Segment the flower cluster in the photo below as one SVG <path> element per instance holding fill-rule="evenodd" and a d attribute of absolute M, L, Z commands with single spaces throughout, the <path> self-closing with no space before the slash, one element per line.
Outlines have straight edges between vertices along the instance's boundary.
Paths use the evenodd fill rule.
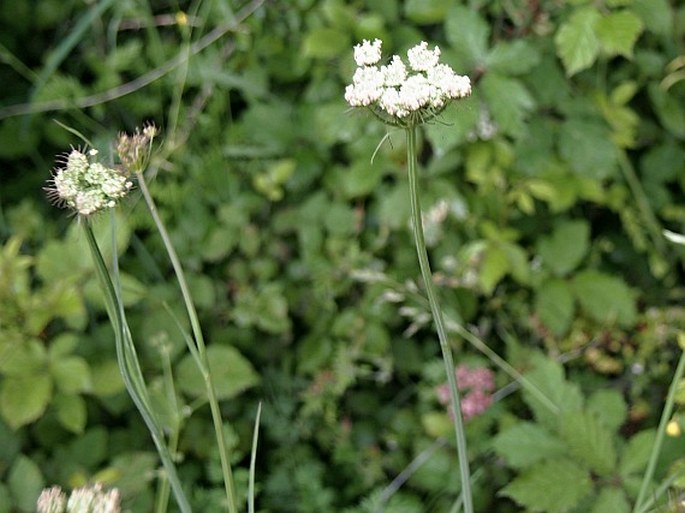
<path fill-rule="evenodd" d="M 95 160 L 98 150 L 91 149 L 87 155 L 76 149 L 72 149 L 63 162 L 64 166 L 55 170 L 51 179 L 51 184 L 47 189 L 49 197 L 57 204 L 64 205 L 74 209 L 78 214 L 86 216 L 105 209 L 114 207 L 117 201 L 125 196 L 132 186 L 132 182 L 123 174 L 115 169 L 107 167 Z"/>
<path fill-rule="evenodd" d="M 116 151 L 123 166 L 128 172 L 135 173 L 141 172 L 145 169 L 150 154 L 151 144 L 158 131 L 155 125 L 149 123 L 141 130 L 137 127 L 133 135 L 129 135 L 123 132 L 118 135 L 116 147 Z"/>
<path fill-rule="evenodd" d="M 121 513 L 120 498 L 120 492 L 116 489 L 112 489 L 108 491 L 104 491 L 101 484 L 94 484 L 96 485 L 76 489 L 72 491 L 69 497 L 62 491 L 60 487 L 56 486 L 43 490 L 38 499 L 37 504 L 37 513 Z"/>
<path fill-rule="evenodd" d="M 353 83 L 346 87 L 345 98 L 350 105 L 356 107 L 362 106 L 370 108 L 388 123 L 403 125 L 429 119 L 438 114 L 451 100 L 471 95 L 471 85 L 469 77 L 456 74 L 450 66 L 439 62 L 440 50 L 437 46 L 430 50 L 426 42 L 422 42 L 407 51 L 408 66 L 397 54 L 392 57 L 389 64 L 378 67 L 381 56 L 381 40 L 377 39 L 372 42 L 366 40 L 354 47 L 354 58 L 358 67 L 353 78 Z"/>
<path fill-rule="evenodd" d="M 461 401 L 461 408 L 464 419 L 468 420 L 484 412 L 492 402 L 492 397 L 491 392 L 495 389 L 494 374 L 490 369 L 484 368 L 472 369 L 461 364 L 455 369 L 457 386 L 460 391 L 465 392 L 465 395 Z M 436 394 L 440 403 L 446 406 L 450 403 L 449 389 L 447 384 L 442 384 L 436 388 Z"/>

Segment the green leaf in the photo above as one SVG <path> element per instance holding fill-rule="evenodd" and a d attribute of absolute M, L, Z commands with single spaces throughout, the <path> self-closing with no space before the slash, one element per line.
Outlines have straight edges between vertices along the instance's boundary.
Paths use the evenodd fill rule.
<path fill-rule="evenodd" d="M 630 11 L 626 10 L 622 10 L 604 15 L 597 21 L 596 30 L 597 35 L 603 50 L 610 56 L 621 55 L 630 59 L 633 54 L 633 48 L 644 27 L 642 21 L 634 14 Z"/>
<path fill-rule="evenodd" d="M 562 125 L 559 134 L 559 150 L 560 154 L 574 172 L 582 176 L 600 179 L 610 177 L 616 173 L 617 163 L 616 147 L 611 141 L 609 129 L 603 123 L 573 118 Z"/>
<path fill-rule="evenodd" d="M 539 51 L 531 42 L 523 39 L 517 39 L 513 41 L 499 41 L 487 56 L 486 63 L 489 72 L 497 72 L 508 75 L 520 75 L 528 73 L 531 69 L 538 65 L 541 59 Z"/>
<path fill-rule="evenodd" d="M 45 374 L 18 377 L 6 377 L 0 385 L 0 413 L 9 426 L 15 429 L 38 419 L 46 409 L 52 395 L 52 381 L 50 376 Z"/>
<path fill-rule="evenodd" d="M 477 10 L 461 5 L 456 5 L 450 9 L 445 22 L 445 36 L 454 51 L 464 62 L 468 67 L 473 68 L 486 62 L 488 43 L 490 35 L 490 26 Z"/>
<path fill-rule="evenodd" d="M 75 395 L 57 394 L 53 400 L 53 405 L 56 411 L 57 418 L 61 425 L 70 431 L 77 434 L 81 434 L 84 430 L 87 420 L 87 413 L 85 401 L 81 396 Z"/>
<path fill-rule="evenodd" d="M 115 359 L 111 359 L 91 366 L 91 392 L 98 397 L 108 397 L 116 394 L 124 390 L 124 382 L 121 376 L 119 367 Z"/>
<path fill-rule="evenodd" d="M 44 480 L 41 472 L 37 464 L 24 455 L 20 455 L 15 461 L 10 470 L 7 482 L 9 486 L 10 492 L 18 509 L 25 512 L 32 512 L 36 511 L 36 502 L 44 485 Z"/>
<path fill-rule="evenodd" d="M 600 43 L 595 33 L 595 26 L 601 17 L 598 11 L 592 7 L 577 10 L 566 23 L 562 25 L 555 37 L 555 42 L 557 49 L 557 54 L 561 59 L 568 76 L 590 67 L 595 62 L 600 50 Z"/>
<path fill-rule="evenodd" d="M 573 281 L 573 289 L 580 304 L 587 315 L 598 322 L 606 324 L 616 323 L 624 327 L 631 327 L 636 321 L 637 313 L 633 291 L 618 277 L 607 275 L 595 270 L 585 270 L 578 274 Z"/>
<path fill-rule="evenodd" d="M 551 513 L 565 513 L 573 509 L 593 489 L 589 473 L 572 460 L 565 458 L 559 458 L 537 464 L 526 471 L 516 478 L 500 492 L 516 501 L 520 505 L 531 511 L 541 511 Z"/>
<path fill-rule="evenodd" d="M 602 487 L 596 500 L 590 512 L 591 513 L 628 513 L 631 511 L 629 502 L 624 491 L 620 488 L 614 486 L 610 487 Z"/>
<path fill-rule="evenodd" d="M 439 22 L 444 20 L 450 6 L 453 2 L 450 0 L 405 0 L 405 16 L 410 20 L 418 24 L 430 24 Z"/>
<path fill-rule="evenodd" d="M 598 420 L 608 429 L 612 431 L 617 431 L 620 426 L 627 420 L 628 408 L 624 399 L 619 391 L 612 389 L 606 389 L 594 392 L 589 398 L 587 402 L 587 411 L 595 415 Z"/>
<path fill-rule="evenodd" d="M 575 309 L 575 301 L 570 287 L 566 281 L 559 279 L 552 279 L 543 283 L 537 291 L 535 298 L 535 310 L 540 320 L 546 328 L 550 329 L 555 335 L 560 336 L 564 335 L 568 330 L 574 317 Z"/>
<path fill-rule="evenodd" d="M 552 235 L 539 239 L 538 251 L 544 265 L 559 276 L 564 276 L 575 269 L 580 263 L 588 251 L 590 229 L 588 223 L 582 220 L 564 222 L 556 226 Z"/>
<path fill-rule="evenodd" d="M 430 143 L 433 150 L 438 157 L 445 155 L 448 151 L 458 146 L 467 140 L 469 135 L 475 128 L 480 116 L 480 108 L 477 100 L 473 95 L 453 104 L 446 109 L 439 117 L 439 122 L 424 125 L 424 129 L 427 139 Z"/>
<path fill-rule="evenodd" d="M 232 398 L 249 388 L 256 385 L 259 381 L 259 377 L 249 361 L 244 357 L 234 347 L 214 344 L 208 347 L 207 352 L 211 376 L 216 389 L 218 399 L 223 400 Z M 206 397 L 206 390 L 203 378 L 192 355 L 187 355 L 179 363 L 176 370 L 177 381 L 181 390 L 187 394 L 196 397 Z"/>
<path fill-rule="evenodd" d="M 534 370 L 526 374 L 528 381 L 555 404 L 561 411 L 577 411 L 581 409 L 583 404 L 583 397 L 577 384 L 566 381 L 563 367 L 557 362 L 543 355 L 535 354 L 534 359 Z M 524 390 L 523 399 L 533 412 L 537 420 L 551 430 L 557 430 L 559 417 L 557 413 L 552 411 L 535 396 Z"/>
<path fill-rule="evenodd" d="M 349 34 L 338 29 L 324 27 L 315 29 L 307 33 L 304 37 L 301 51 L 306 57 L 329 59 L 342 54 L 346 51 L 351 51 L 350 38 Z"/>
<path fill-rule="evenodd" d="M 619 465 L 619 470 L 622 476 L 626 476 L 632 474 L 641 474 L 646 467 L 652 451 L 656 437 L 656 432 L 652 429 L 641 431 L 632 437 L 622 449 Z"/>
<path fill-rule="evenodd" d="M 51 363 L 50 367 L 50 371 L 58 389 L 66 394 L 74 394 L 80 392 L 86 392 L 90 390 L 91 382 L 91 378 L 90 369 L 85 359 L 77 356 L 72 356 L 60 359 Z"/>
<path fill-rule="evenodd" d="M 500 130 L 515 137 L 522 136 L 525 128 L 524 121 L 528 113 L 535 105 L 533 98 L 523 84 L 519 80 L 494 73 L 487 73 L 481 81 L 480 87 L 489 107 L 494 120 Z"/>
<path fill-rule="evenodd" d="M 674 24 L 673 21 L 674 17 L 674 13 L 670 3 L 666 0 L 634 0 L 631 4 L 631 10 L 639 16 L 644 23 L 647 30 L 667 38 L 672 37 Z"/>
<path fill-rule="evenodd" d="M 497 454 L 505 459 L 509 465 L 515 468 L 525 468 L 539 461 L 556 457 L 564 453 L 565 448 L 562 442 L 543 427 L 531 422 L 519 422 L 496 436 L 493 442 L 493 447 Z"/>
<path fill-rule="evenodd" d="M 658 83 L 653 82 L 649 84 L 648 89 L 649 97 L 653 106 L 662 125 L 670 132 L 678 138 L 685 138 L 685 109 L 682 102 L 669 92 L 663 90 Z"/>
<path fill-rule="evenodd" d="M 583 411 L 567 411 L 560 419 L 560 434 L 572 454 L 587 465 L 594 471 L 600 475 L 607 476 L 613 471 L 616 465 L 616 452 L 613 439 L 615 434 L 600 423 L 598 419 L 591 413 Z"/>
<path fill-rule="evenodd" d="M 506 274 L 509 270 L 509 264 L 506 252 L 498 244 L 488 244 L 484 252 L 483 259 L 480 269 L 479 278 L 481 286 L 486 295 L 491 294 L 495 287 Z"/>
<path fill-rule="evenodd" d="M 0 371 L 7 376 L 20 377 L 36 373 L 42 372 L 44 368 L 46 359 L 46 351 L 42 342 L 37 339 L 32 338 L 24 341 L 8 337 L 8 341 L 0 339 L 0 348 L 2 356 L 0 359 Z"/>

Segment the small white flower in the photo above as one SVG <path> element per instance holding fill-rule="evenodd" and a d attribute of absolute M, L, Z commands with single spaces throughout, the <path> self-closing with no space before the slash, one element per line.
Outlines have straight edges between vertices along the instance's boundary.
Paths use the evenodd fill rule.
<path fill-rule="evenodd" d="M 424 41 L 408 50 L 407 55 L 410 67 L 415 71 L 426 71 L 434 67 L 438 64 L 439 58 L 441 52 L 439 47 L 435 46 L 433 50 L 429 50 L 426 42 Z"/>
<path fill-rule="evenodd" d="M 402 61 L 399 56 L 395 55 L 389 65 L 380 67 L 384 77 L 385 85 L 389 87 L 399 86 L 407 79 L 407 72 L 405 64 Z"/>
<path fill-rule="evenodd" d="M 59 486 L 52 486 L 54 487 L 43 489 L 37 501 L 37 513 L 64 513 L 67 505 L 67 498 Z"/>
<path fill-rule="evenodd" d="M 346 87 L 345 99 L 353 106 L 367 106 L 379 99 L 383 93 L 384 79 L 383 73 L 376 67 L 368 66 L 357 68 L 353 80 L 353 84 Z"/>
<path fill-rule="evenodd" d="M 383 110 L 392 116 L 395 116 L 401 118 L 405 117 L 410 113 L 403 105 L 401 101 L 399 92 L 393 88 L 386 88 L 380 100 L 380 105 Z"/>
<path fill-rule="evenodd" d="M 410 111 L 416 111 L 427 105 L 434 93 L 432 86 L 428 81 L 425 76 L 418 74 L 409 77 L 401 86 L 399 91 L 400 101 L 405 108 Z"/>
<path fill-rule="evenodd" d="M 355 61 L 358 66 L 368 66 L 377 64 L 381 58 L 381 50 L 382 42 L 380 39 L 376 39 L 372 42 L 365 40 L 354 47 L 354 57 Z"/>

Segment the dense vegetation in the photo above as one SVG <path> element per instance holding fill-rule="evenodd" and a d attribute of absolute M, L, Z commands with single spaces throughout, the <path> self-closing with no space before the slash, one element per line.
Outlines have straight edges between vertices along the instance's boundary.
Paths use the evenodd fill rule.
<path fill-rule="evenodd" d="M 680 352 L 676 336 L 685 329 L 683 249 L 664 238 L 662 229 L 685 233 L 685 5 L 669 0 L 472 1 L 462 4 L 447 0 L 294 0 L 287 2 L 34 0 L 3 3 L 0 13 L 0 423 L 0 512 L 33 512 L 40 488 L 55 483 L 68 488 L 97 480 L 119 488 L 131 511 L 152 511 L 159 463 L 150 438 L 125 391 L 117 369 L 112 334 L 77 219 L 49 204 L 42 189 L 59 154 L 83 143 L 65 125 L 87 135 L 102 154 L 110 154 L 116 133 L 153 121 L 162 130 L 150 187 L 186 269 L 205 333 L 236 463 L 238 487 L 243 495 L 257 403 L 263 401 L 259 452 L 257 510 L 265 512 L 449 512 L 458 496 L 459 482 L 449 416 L 437 392 L 445 379 L 422 288 L 410 229 L 403 134 L 395 131 L 375 152 L 387 129 L 362 110 L 349 111 L 342 94 L 353 73 L 352 45 L 363 39 L 380 38 L 389 52 L 398 53 L 423 40 L 441 46 L 443 59 L 473 82 L 473 94 L 421 131 L 421 187 L 431 259 L 459 365 L 495 371 L 494 404 L 467 424 L 478 511 L 629 512 L 635 499 Z M 116 238 L 129 317 L 147 379 L 169 433 L 178 433 L 181 475 L 197 512 L 223 511 L 221 473 L 202 385 L 166 305 L 183 317 L 180 293 L 138 192 L 116 210 Z M 676 473 L 684 464 L 685 437 L 667 437 L 655 475 L 655 484 L 675 475 L 659 511 L 675 510 L 685 480 Z M 520 388 L 497 354 L 555 402 L 556 412 Z M 95 220 L 104 245 L 111 247 L 109 214 Z M 178 405 L 165 392 L 173 380 Z M 669 432 L 678 435 L 678 411 Z"/>

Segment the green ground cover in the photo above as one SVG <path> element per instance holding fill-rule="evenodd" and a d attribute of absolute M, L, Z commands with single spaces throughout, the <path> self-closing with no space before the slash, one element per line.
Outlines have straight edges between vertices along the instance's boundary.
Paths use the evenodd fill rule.
<path fill-rule="evenodd" d="M 383 125 L 362 109 L 350 109 L 342 95 L 355 70 L 352 47 L 363 39 L 381 38 L 386 54 L 402 53 L 422 40 L 441 47 L 443 60 L 472 80 L 473 93 L 418 130 L 419 181 L 428 249 L 456 363 L 493 372 L 496 389 L 486 410 L 466 424 L 476 512 L 583 512 L 679 511 L 685 438 L 679 435 L 682 386 L 646 498 L 657 504 L 636 504 L 666 398 L 681 352 L 677 336 L 685 330 L 684 249 L 662 235 L 664 229 L 685 234 L 685 5 L 669 0 L 540 1 L 476 0 L 465 3 L 443 0 L 146 1 L 33 0 L 2 3 L 0 22 L 0 512 L 33 512 L 40 489 L 55 483 L 67 489 L 98 481 L 121 490 L 124 507 L 138 513 L 154 510 L 161 464 L 147 430 L 125 390 L 117 365 L 115 340 L 78 218 L 50 204 L 43 189 L 59 154 L 84 144 L 68 126 L 89 138 L 104 160 L 114 165 L 116 134 L 153 121 L 159 129 L 147 183 L 184 268 L 202 327 L 231 451 L 240 505 L 246 497 L 253 428 L 259 402 L 263 406 L 256 466 L 256 512 L 455 512 L 461 484 L 450 417 L 440 392 L 446 378 L 412 243 L 405 135 Z M 226 511 L 221 466 L 204 385 L 184 342 L 185 310 L 165 248 L 137 187 L 114 213 L 123 300 L 155 411 L 179 450 L 178 472 L 195 512 Z M 112 255 L 111 216 L 101 213 L 92 224 L 105 254 Z M 520 374 L 534 386 L 521 387 Z"/>

